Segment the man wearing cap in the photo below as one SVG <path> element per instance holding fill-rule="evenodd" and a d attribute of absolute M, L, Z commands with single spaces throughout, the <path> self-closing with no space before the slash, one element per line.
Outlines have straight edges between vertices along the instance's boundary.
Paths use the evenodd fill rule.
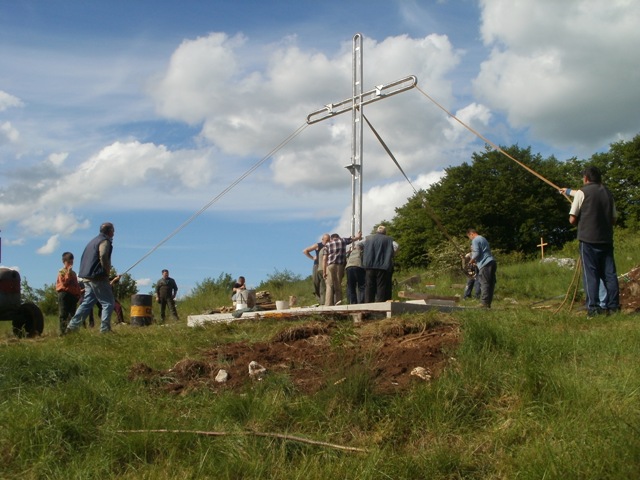
<path fill-rule="evenodd" d="M 392 299 L 392 279 L 394 264 L 393 259 L 399 245 L 394 241 L 392 237 L 388 236 L 384 225 L 378 226 L 375 234 L 368 236 L 362 243 L 363 249 L 363 254 L 362 265 L 365 270 L 365 303 L 382 302 Z"/>

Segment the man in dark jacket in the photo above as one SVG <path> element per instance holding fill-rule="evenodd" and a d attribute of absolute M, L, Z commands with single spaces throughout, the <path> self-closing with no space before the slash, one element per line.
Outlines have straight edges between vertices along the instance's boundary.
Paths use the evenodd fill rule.
<path fill-rule="evenodd" d="M 177 285 L 174 279 L 169 276 L 169 271 L 166 269 L 162 269 L 162 277 L 156 284 L 155 291 L 157 300 L 160 304 L 161 310 L 161 319 L 163 324 L 165 320 L 166 305 L 169 304 L 170 310 L 177 322 L 179 319 L 175 303 L 175 299 L 178 289 Z"/>
<path fill-rule="evenodd" d="M 84 283 L 85 289 L 83 300 L 67 327 L 66 333 L 76 331 L 82 325 L 83 321 L 90 313 L 97 302 L 102 305 L 100 333 L 107 333 L 111 331 L 111 316 L 114 309 L 115 300 L 113 292 L 112 284 L 118 281 L 120 277 L 115 277 L 110 283 L 109 278 L 111 267 L 112 241 L 115 231 L 113 224 L 108 222 L 101 225 L 99 235 L 90 241 L 82 254 L 78 277 Z"/>
<path fill-rule="evenodd" d="M 599 287 L 602 280 L 606 289 L 606 300 L 605 311 L 610 312 L 619 311 L 619 287 L 614 257 L 613 238 L 613 226 L 618 218 L 612 194 L 601 182 L 601 173 L 597 167 L 589 166 L 583 172 L 583 187 L 575 193 L 570 211 L 569 220 L 572 225 L 577 225 L 580 254 L 583 267 L 583 280 L 586 299 L 587 315 L 591 316 L 602 313 L 602 308 L 599 304 Z"/>
<path fill-rule="evenodd" d="M 392 299 L 392 287 L 393 259 L 397 249 L 397 245 L 392 238 L 386 235 L 386 226 L 379 225 L 376 233 L 367 237 L 362 243 L 364 249 L 363 254 L 362 265 L 365 270 L 365 303 L 382 302 Z"/>

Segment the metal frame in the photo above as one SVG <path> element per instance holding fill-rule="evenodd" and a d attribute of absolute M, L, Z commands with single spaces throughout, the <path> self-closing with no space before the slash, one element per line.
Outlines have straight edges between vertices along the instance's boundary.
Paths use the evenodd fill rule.
<path fill-rule="evenodd" d="M 362 231 L 363 162 L 363 110 L 364 106 L 411 89 L 417 85 L 417 76 L 409 76 L 384 85 L 379 85 L 367 92 L 363 92 L 363 54 L 362 35 L 358 33 L 353 38 L 352 62 L 353 66 L 352 77 L 352 96 L 340 102 L 328 104 L 324 107 L 309 114 L 306 121 L 310 125 L 347 112 L 352 111 L 352 139 L 351 164 L 346 166 L 352 176 L 352 201 L 351 232 L 352 236 Z"/>

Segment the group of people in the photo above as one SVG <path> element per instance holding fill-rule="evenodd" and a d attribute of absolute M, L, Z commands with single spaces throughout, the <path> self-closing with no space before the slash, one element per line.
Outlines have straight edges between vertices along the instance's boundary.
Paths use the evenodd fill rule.
<path fill-rule="evenodd" d="M 74 256 L 69 251 L 63 254 L 63 267 L 59 272 L 56 284 L 59 300 L 60 328 L 61 334 L 77 331 L 85 322 L 92 312 L 94 304 L 99 303 L 102 307 L 100 333 L 107 333 L 111 331 L 111 316 L 115 308 L 115 298 L 112 285 L 119 281 L 119 275 L 110 280 L 111 264 L 111 257 L 113 249 L 112 240 L 116 231 L 112 223 L 106 221 L 100 227 L 99 234 L 88 243 L 82 255 L 78 275 L 72 270 Z M 82 283 L 84 290 L 80 304 L 76 307 L 81 292 L 79 278 Z"/>
<path fill-rule="evenodd" d="M 347 299 L 350 304 L 380 302 L 392 299 L 392 278 L 394 267 L 394 257 L 398 249 L 398 244 L 388 235 L 384 225 L 380 225 L 375 233 L 363 239 L 361 232 L 352 237 L 341 237 L 337 234 L 324 234 L 319 242 L 313 244 L 303 250 L 303 254 L 313 261 L 312 276 L 315 294 L 319 304 L 328 306 L 341 304 L 343 299 L 342 284 L 345 273 L 347 278 Z"/>
<path fill-rule="evenodd" d="M 324 234 L 319 242 L 314 243 L 303 250 L 303 254 L 313 260 L 312 277 L 314 284 L 314 292 L 320 304 L 329 306 L 340 304 L 342 300 L 342 281 L 346 272 L 347 280 L 347 299 L 350 304 L 382 302 L 392 299 L 392 282 L 394 267 L 394 258 L 400 246 L 387 233 L 385 225 L 380 225 L 373 234 L 362 240 L 362 233 L 354 237 L 341 237 L 337 234 Z M 485 238 L 479 235 L 475 229 L 468 229 L 467 235 L 471 241 L 471 251 L 468 255 L 466 261 L 472 275 L 465 291 L 465 297 L 470 296 L 474 285 L 482 306 L 486 308 L 491 307 L 496 280 L 496 262 L 491 253 L 489 244 Z M 348 245 L 352 246 L 347 250 Z"/>
<path fill-rule="evenodd" d="M 98 304 L 101 318 L 100 333 L 111 333 L 111 316 L 115 310 L 120 322 L 124 321 L 122 309 L 114 294 L 113 287 L 120 280 L 120 276 L 110 277 L 112 265 L 111 261 L 115 228 L 112 223 L 107 222 L 100 225 L 99 234 L 86 245 L 81 258 L 78 274 L 73 270 L 74 256 L 71 252 L 63 252 L 62 257 L 63 267 L 59 270 L 56 282 L 56 289 L 58 297 L 60 331 L 62 335 L 76 331 L 85 323 L 87 318 L 93 318 L 93 307 Z M 172 313 L 177 321 L 178 317 L 175 300 L 178 289 L 176 281 L 169 276 L 169 271 L 165 269 L 162 273 L 162 277 L 156 284 L 156 298 L 161 307 L 161 317 L 164 322 L 166 306 L 169 305 Z"/>
<path fill-rule="evenodd" d="M 341 237 L 337 234 L 324 234 L 321 239 L 303 250 L 303 254 L 313 261 L 312 275 L 315 294 L 320 305 L 334 305 L 342 303 L 342 280 L 347 275 L 347 299 L 350 304 L 382 302 L 392 299 L 392 279 L 394 267 L 394 258 L 399 246 L 388 234 L 384 225 L 379 225 L 374 233 L 363 239 L 361 232 L 352 237 Z M 613 228 L 618 216 L 612 194 L 602 183 L 601 173 L 597 167 L 589 166 L 583 172 L 583 187 L 579 191 L 564 187 L 559 192 L 573 197 L 568 221 L 577 227 L 587 312 L 588 316 L 619 311 L 619 287 L 614 257 Z M 121 277 L 109 278 L 115 229 L 112 223 L 106 222 L 100 226 L 99 234 L 88 243 L 82 255 L 78 275 L 73 270 L 74 255 L 66 251 L 62 256 L 63 267 L 58 273 L 57 286 L 61 335 L 78 330 L 92 312 L 93 307 L 97 302 L 101 307 L 100 333 L 111 332 L 111 316 L 117 304 L 112 287 Z M 475 283 L 479 285 L 481 307 L 491 308 L 496 282 L 497 264 L 491 252 L 489 242 L 471 227 L 466 231 L 472 247 L 467 257 L 469 281 L 465 290 L 465 298 L 469 296 Z M 163 269 L 161 278 L 156 284 L 156 298 L 161 308 L 161 318 L 164 323 L 167 304 L 177 321 L 178 317 L 175 300 L 178 289 L 176 282 L 169 275 L 169 270 Z M 233 289 L 235 295 L 246 287 L 241 276 Z"/>
<path fill-rule="evenodd" d="M 362 236 L 343 238 L 336 234 L 324 234 L 320 242 L 315 243 L 304 249 L 303 254 L 314 261 L 312 273 L 315 294 L 320 304 L 333 305 L 340 303 L 342 299 L 341 283 L 346 270 L 347 280 L 347 297 L 350 304 L 386 301 L 391 299 L 393 260 L 399 245 L 386 234 L 386 229 L 382 224 L 374 234 L 361 241 Z M 573 197 L 569 215 L 569 222 L 577 227 L 587 315 L 591 317 L 599 314 L 616 312 L 620 309 L 619 286 L 614 256 L 613 239 L 613 228 L 618 217 L 612 193 L 603 185 L 601 171 L 596 166 L 588 166 L 582 173 L 584 186 L 579 191 L 563 187 L 559 192 Z M 491 308 L 496 284 L 497 263 L 491 252 L 489 241 L 471 227 L 466 233 L 471 243 L 471 250 L 463 259 L 468 279 L 463 298 L 470 298 L 473 292 L 483 308 Z M 347 244 L 352 246 L 347 252 Z"/>

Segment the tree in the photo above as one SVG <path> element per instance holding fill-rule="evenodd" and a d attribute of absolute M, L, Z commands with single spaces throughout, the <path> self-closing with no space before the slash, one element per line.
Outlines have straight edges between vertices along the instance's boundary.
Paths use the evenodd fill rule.
<path fill-rule="evenodd" d="M 31 287 L 28 283 L 26 276 L 21 278 L 21 299 L 22 303 L 32 302 L 37 304 L 40 299 L 36 290 Z"/>
<path fill-rule="evenodd" d="M 45 284 L 42 289 L 36 289 L 36 294 L 38 298 L 38 305 L 44 315 L 58 315 L 58 296 L 55 284 Z"/>
<path fill-rule="evenodd" d="M 120 279 L 114 286 L 114 293 L 115 297 L 119 300 L 130 299 L 131 296 L 137 294 L 138 292 L 137 284 L 130 274 L 126 273 L 121 275 Z M 118 276 L 117 275 L 116 271 L 112 268 L 110 275 L 110 277 Z"/>
<path fill-rule="evenodd" d="M 396 215 L 387 227 L 387 233 L 399 243 L 400 247 L 394 260 L 395 265 L 400 269 L 425 268 L 429 265 L 431 259 L 429 253 L 442 241 L 442 235 L 435 229 L 435 224 L 424 205 L 425 191 L 420 191 L 409 199 L 406 204 L 396 209 Z"/>
<path fill-rule="evenodd" d="M 268 275 L 266 281 L 260 283 L 258 287 L 260 289 L 269 289 L 267 288 L 278 289 L 282 288 L 285 286 L 302 280 L 302 277 L 286 269 L 282 271 L 275 269 L 274 273 Z"/>
<path fill-rule="evenodd" d="M 216 280 L 209 277 L 204 279 L 201 283 L 197 283 L 187 298 L 196 298 L 200 296 L 210 298 L 214 298 L 222 294 L 230 297 L 233 284 L 233 280 L 232 275 L 222 272 Z"/>
<path fill-rule="evenodd" d="M 597 153 L 592 156 L 589 163 L 598 167 L 603 175 L 603 183 L 611 190 L 616 202 L 616 207 L 619 213 L 618 225 L 628 228 L 637 229 L 640 225 L 640 133 L 630 141 L 622 141 L 611 144 L 608 153 Z"/>

